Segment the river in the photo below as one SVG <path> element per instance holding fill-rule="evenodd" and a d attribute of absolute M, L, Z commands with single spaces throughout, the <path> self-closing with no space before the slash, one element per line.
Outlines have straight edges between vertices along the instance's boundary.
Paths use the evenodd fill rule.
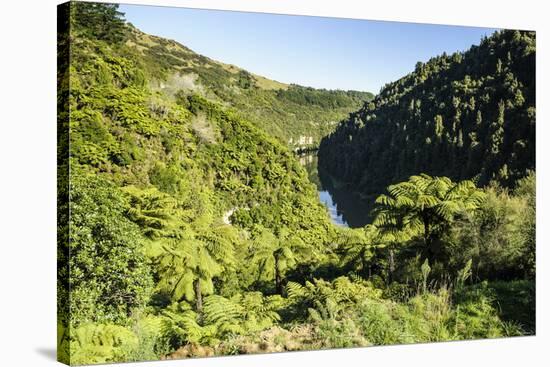
<path fill-rule="evenodd" d="M 299 156 L 299 160 L 302 166 L 307 170 L 310 181 L 316 185 L 320 201 L 327 207 L 330 216 L 333 223 L 337 225 L 354 228 L 359 228 L 371 223 L 372 219 L 370 213 L 373 207 L 372 202 L 364 200 L 360 197 L 358 193 L 354 192 L 349 188 L 340 184 L 321 168 L 318 165 L 318 159 L 316 153 L 312 153 Z"/>

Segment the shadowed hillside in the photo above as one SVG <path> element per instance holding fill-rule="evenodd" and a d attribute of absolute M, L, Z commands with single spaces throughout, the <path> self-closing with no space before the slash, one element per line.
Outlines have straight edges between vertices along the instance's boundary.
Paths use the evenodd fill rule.
<path fill-rule="evenodd" d="M 464 53 L 434 57 L 426 63 L 418 63 L 413 72 L 395 82 L 387 84 L 375 98 L 338 125 L 336 130 L 323 139 L 319 152 L 320 164 L 341 180 L 351 183 L 364 194 L 378 194 L 389 184 L 400 181 L 420 172 L 458 179 L 474 179 L 480 186 L 494 180 L 510 188 L 535 167 L 535 32 L 505 31 L 496 33 Z"/>

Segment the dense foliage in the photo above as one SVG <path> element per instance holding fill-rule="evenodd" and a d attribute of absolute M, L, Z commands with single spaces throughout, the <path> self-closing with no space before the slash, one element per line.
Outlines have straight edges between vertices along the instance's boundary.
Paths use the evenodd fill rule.
<path fill-rule="evenodd" d="M 113 36 L 96 31 L 101 22 L 121 24 L 122 18 L 116 6 L 81 3 L 75 11 L 87 20 L 75 20 L 70 32 L 71 48 L 60 48 L 60 57 L 70 52 L 70 65 L 61 59 L 59 73 L 59 228 L 58 245 L 59 359 L 77 364 L 375 345 L 526 335 L 534 333 L 535 219 L 535 175 L 531 172 L 509 189 L 495 184 L 482 188 L 469 181 L 417 173 L 387 187 L 387 192 L 377 198 L 374 224 L 358 229 L 336 227 L 330 219 L 305 171 L 276 130 L 284 125 L 271 123 L 296 108 L 329 120 L 366 96 L 361 93 L 317 90 L 295 86 L 266 87 L 268 80 L 191 53 L 179 44 L 144 34 L 127 24 Z M 198 78 L 170 80 L 185 58 Z M 299 134 L 315 134 L 300 123 Z M 250 120 L 249 107 L 258 111 Z M 269 106 L 284 106 L 278 113 Z M 268 101 L 254 105 L 253 98 Z"/>
<path fill-rule="evenodd" d="M 389 184 L 401 181 L 420 172 L 457 179 L 474 179 L 483 186 L 493 179 L 508 187 L 535 167 L 535 32 L 505 30 L 483 39 L 480 44 L 463 53 L 445 54 L 417 64 L 415 71 L 395 82 L 387 84 L 376 97 L 338 126 L 335 132 L 324 138 L 320 146 L 319 156 L 320 164 L 341 180 L 352 184 L 365 194 L 378 194 Z"/>

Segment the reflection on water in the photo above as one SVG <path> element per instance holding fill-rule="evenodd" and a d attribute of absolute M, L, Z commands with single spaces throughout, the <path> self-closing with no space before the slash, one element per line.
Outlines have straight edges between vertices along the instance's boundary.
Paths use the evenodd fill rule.
<path fill-rule="evenodd" d="M 304 155 L 299 157 L 300 163 L 307 170 L 310 181 L 317 186 L 320 201 L 326 206 L 333 222 L 338 225 L 355 228 L 362 227 L 371 222 L 370 213 L 373 207 L 371 202 L 363 200 L 359 195 L 348 188 L 344 186 L 339 186 L 328 174 L 318 167 L 318 159 L 315 153 Z"/>
<path fill-rule="evenodd" d="M 320 200 L 327 208 L 329 212 L 331 219 L 335 224 L 347 227 L 349 226 L 343 217 L 343 214 L 338 212 L 337 203 L 333 202 L 331 194 L 327 191 L 318 191 Z"/>

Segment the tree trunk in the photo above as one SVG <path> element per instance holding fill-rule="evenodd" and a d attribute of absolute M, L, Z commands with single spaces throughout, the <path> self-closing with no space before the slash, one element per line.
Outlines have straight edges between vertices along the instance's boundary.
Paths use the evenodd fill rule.
<path fill-rule="evenodd" d="M 427 215 L 423 215 L 424 233 L 424 237 L 426 252 L 427 257 L 430 262 L 434 262 L 435 260 L 435 253 L 433 250 L 432 245 L 433 247 L 431 236 L 429 219 Z"/>
<path fill-rule="evenodd" d="M 389 270 L 388 279 L 388 284 L 391 284 L 393 280 L 393 273 L 395 269 L 394 254 L 393 248 L 390 247 L 389 252 L 389 262 L 388 266 Z"/>
<path fill-rule="evenodd" d="M 425 216 L 423 220 L 424 228 L 424 236 L 425 244 L 428 248 L 429 246 L 429 236 L 430 238 L 429 231 L 429 222 L 427 218 Z"/>
<path fill-rule="evenodd" d="M 279 260 L 277 256 L 275 256 L 275 284 L 276 292 L 281 295 L 282 295 L 282 281 L 280 273 L 278 264 L 279 262 Z"/>
<path fill-rule="evenodd" d="M 194 286 L 196 302 L 196 308 L 198 312 L 201 312 L 202 310 L 202 297 L 201 288 L 200 279 L 196 279 L 194 282 Z"/>
<path fill-rule="evenodd" d="M 364 276 L 366 269 L 366 264 L 365 260 L 364 251 L 362 251 L 360 255 L 361 257 L 361 271 Z"/>

